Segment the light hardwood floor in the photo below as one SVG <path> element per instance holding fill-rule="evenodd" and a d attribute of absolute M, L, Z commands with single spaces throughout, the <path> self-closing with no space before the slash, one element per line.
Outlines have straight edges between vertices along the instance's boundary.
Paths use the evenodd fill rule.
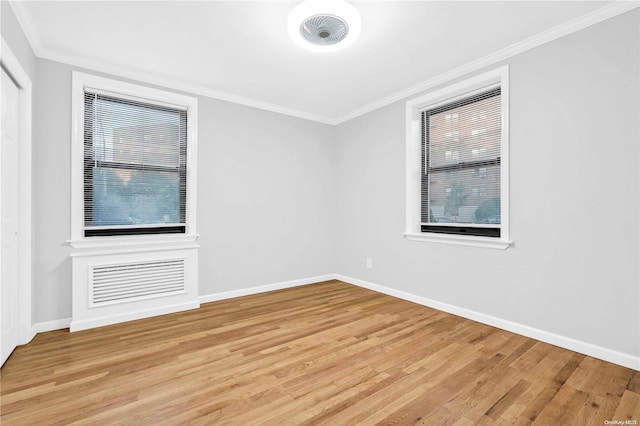
<path fill-rule="evenodd" d="M 640 373 L 599 360 L 432 309 L 336 281 L 311 285 L 206 304 L 196 310 L 74 333 L 63 330 L 39 334 L 32 343 L 18 348 L 1 370 L 1 421 L 3 425 L 47 425 L 52 424 L 121 425 L 285 425 L 416 424 L 439 425 L 529 424 L 552 425 L 604 425 L 606 420 L 640 420 Z"/>

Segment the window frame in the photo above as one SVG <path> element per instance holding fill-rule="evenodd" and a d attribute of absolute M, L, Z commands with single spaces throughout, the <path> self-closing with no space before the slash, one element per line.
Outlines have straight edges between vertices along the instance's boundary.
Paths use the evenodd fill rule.
<path fill-rule="evenodd" d="M 160 241 L 195 241 L 198 237 L 196 230 L 196 201 L 197 187 L 196 177 L 198 100 L 194 97 L 79 72 L 72 71 L 72 118 L 71 199 L 72 203 L 71 214 L 71 238 L 69 242 L 72 247 L 88 247 L 121 244 L 142 244 L 147 242 L 156 244 Z M 84 100 L 85 88 L 91 92 L 123 99 L 179 109 L 187 111 L 186 197 L 185 204 L 185 233 L 161 233 L 126 235 L 105 235 L 85 236 L 84 197 L 84 154 L 85 150 L 84 129 Z"/>
<path fill-rule="evenodd" d="M 505 249 L 511 245 L 510 235 L 509 198 L 509 66 L 505 65 L 501 67 L 458 82 L 406 102 L 406 220 L 404 237 L 409 240 L 501 249 Z M 500 197 L 501 201 L 501 213 L 500 236 L 494 237 L 426 232 L 422 232 L 421 217 L 422 163 L 422 112 L 463 99 L 488 90 L 491 86 L 500 87 L 501 91 Z"/>

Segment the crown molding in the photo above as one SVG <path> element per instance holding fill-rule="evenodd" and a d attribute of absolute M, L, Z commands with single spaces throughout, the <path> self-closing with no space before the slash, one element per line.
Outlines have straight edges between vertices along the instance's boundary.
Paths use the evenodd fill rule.
<path fill-rule="evenodd" d="M 84 58 L 53 49 L 41 47 L 42 53 L 41 58 L 67 64 L 72 66 L 102 73 L 107 75 L 125 78 L 148 85 L 153 85 L 174 90 L 242 105 L 276 113 L 326 124 L 334 124 L 330 118 L 273 104 L 255 99 L 234 94 L 161 76 L 151 73 L 98 60 Z"/>
<path fill-rule="evenodd" d="M 495 64 L 532 49 L 639 7 L 640 0 L 617 0 L 602 7 L 533 36 L 403 90 L 392 94 L 337 117 L 330 117 L 290 108 L 202 86 L 179 81 L 136 69 L 78 56 L 47 47 L 42 43 L 41 38 L 28 10 L 27 1 L 8 1 L 36 57 L 63 63 L 88 70 L 109 74 L 153 85 L 220 100 L 330 125 L 337 125 L 401 100 L 428 90 L 437 86 Z"/>
<path fill-rule="evenodd" d="M 413 86 L 380 99 L 334 119 L 332 124 L 337 125 L 401 100 L 428 90 L 458 78 L 480 70 L 486 67 L 491 66 L 532 49 L 611 18 L 639 7 L 640 1 L 633 1 L 617 0 L 610 4 L 528 38 L 499 50 Z"/>

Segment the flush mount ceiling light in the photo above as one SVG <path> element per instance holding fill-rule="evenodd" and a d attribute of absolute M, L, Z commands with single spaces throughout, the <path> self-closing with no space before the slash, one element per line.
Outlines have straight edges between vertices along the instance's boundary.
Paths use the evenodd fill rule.
<path fill-rule="evenodd" d="M 307 49 L 315 51 L 335 51 L 346 47 L 353 43 L 360 33 L 361 25 L 360 16 L 355 8 L 343 0 L 305 0 L 292 9 L 288 18 L 288 31 L 291 38 L 298 44 Z"/>

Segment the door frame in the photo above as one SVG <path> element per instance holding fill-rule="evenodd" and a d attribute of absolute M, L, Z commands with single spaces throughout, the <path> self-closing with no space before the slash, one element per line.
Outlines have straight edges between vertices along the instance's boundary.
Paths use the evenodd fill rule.
<path fill-rule="evenodd" d="M 4 38 L 0 36 L 0 65 L 16 84 L 19 90 L 19 128 L 18 151 L 18 268 L 18 345 L 29 343 L 36 334 L 32 322 L 32 184 L 32 81 L 18 60 L 9 47 Z"/>

